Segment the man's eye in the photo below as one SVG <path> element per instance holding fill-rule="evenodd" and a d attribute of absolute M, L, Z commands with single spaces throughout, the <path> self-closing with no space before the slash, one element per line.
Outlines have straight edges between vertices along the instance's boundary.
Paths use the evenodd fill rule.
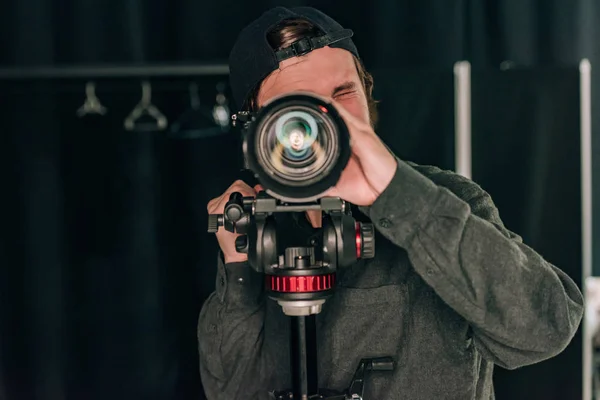
<path fill-rule="evenodd" d="M 355 91 L 349 91 L 345 92 L 339 93 L 335 95 L 336 98 L 341 97 L 343 97 L 354 94 L 357 92 Z"/>

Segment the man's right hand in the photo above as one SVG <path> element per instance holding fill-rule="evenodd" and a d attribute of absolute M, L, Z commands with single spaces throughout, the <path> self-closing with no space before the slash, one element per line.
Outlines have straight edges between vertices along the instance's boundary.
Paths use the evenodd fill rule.
<path fill-rule="evenodd" d="M 245 197 L 255 197 L 257 192 L 263 189 L 259 184 L 253 188 L 251 187 L 241 180 L 237 180 L 220 196 L 211 200 L 208 204 L 207 207 L 208 214 L 223 214 L 225 206 L 229 200 L 231 194 L 237 192 L 241 193 Z M 247 255 L 242 253 L 237 252 L 235 245 L 235 241 L 239 234 L 233 233 L 226 230 L 221 226 L 216 234 L 217 239 L 223 255 L 225 263 L 242 262 L 247 261 Z"/>

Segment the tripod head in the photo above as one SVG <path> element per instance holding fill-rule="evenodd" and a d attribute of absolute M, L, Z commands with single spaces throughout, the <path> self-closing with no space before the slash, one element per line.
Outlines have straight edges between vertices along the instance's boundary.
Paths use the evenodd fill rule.
<path fill-rule="evenodd" d="M 373 258 L 375 249 L 374 242 L 374 226 L 370 223 L 357 222 L 352 216 L 347 203 L 338 198 L 322 198 L 314 202 L 287 204 L 261 191 L 256 198 L 243 196 L 239 193 L 232 193 L 222 215 L 209 215 L 209 232 L 216 232 L 221 226 L 230 232 L 242 234 L 236 240 L 236 251 L 248 254 L 249 265 L 258 272 L 265 274 L 265 286 L 269 297 L 278 302 L 287 316 L 305 316 L 320 313 L 323 304 L 334 290 L 337 268 L 350 266 L 359 259 Z M 279 238 L 291 227 L 277 225 L 276 213 L 300 212 L 310 210 L 320 210 L 323 216 L 322 225 L 317 238 L 312 238 L 311 243 L 290 247 L 281 246 Z"/>
<path fill-rule="evenodd" d="M 209 232 L 217 232 L 220 226 L 231 232 L 242 234 L 236 240 L 236 251 L 248 254 L 249 265 L 258 272 L 265 274 L 265 290 L 270 298 L 277 301 L 286 315 L 299 318 L 313 316 L 321 312 L 322 306 L 334 291 L 337 268 L 349 266 L 358 260 L 374 258 L 374 226 L 370 223 L 357 222 L 352 216 L 346 202 L 338 198 L 322 198 L 315 202 L 299 204 L 287 204 L 261 191 L 256 198 L 244 197 L 238 192 L 231 194 L 223 214 L 209 214 Z M 306 399 L 321 400 L 362 400 L 365 381 L 370 372 L 394 370 L 394 362 L 391 357 L 361 359 L 346 393 L 317 389 L 317 379 L 313 379 L 312 388 L 305 373 L 295 377 L 294 391 L 271 392 L 272 400 L 299 400 L 310 394 Z M 322 224 L 317 240 L 313 237 L 309 246 L 284 247 L 280 238 L 290 226 L 277 226 L 277 213 L 303 212 L 309 210 L 321 210 L 323 217 Z M 306 350 L 307 332 L 305 327 L 293 331 L 292 342 L 293 370 L 302 370 L 314 376 L 316 372 L 315 354 L 310 354 Z M 315 335 L 314 326 L 310 334 Z"/>

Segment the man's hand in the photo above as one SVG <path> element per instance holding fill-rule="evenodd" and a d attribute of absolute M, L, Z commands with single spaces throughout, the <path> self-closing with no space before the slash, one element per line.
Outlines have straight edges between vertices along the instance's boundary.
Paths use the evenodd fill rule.
<path fill-rule="evenodd" d="M 237 180 L 220 196 L 211 200 L 206 207 L 209 214 L 223 214 L 225 206 L 229 200 L 231 194 L 235 192 L 239 192 L 245 197 L 255 197 L 257 192 L 263 189 L 258 185 L 252 188 L 244 182 L 240 180 Z M 243 262 L 247 261 L 247 255 L 236 251 L 235 245 L 235 241 L 239 234 L 234 233 L 227 231 L 224 227 L 220 227 L 216 235 L 219 245 L 223 254 L 225 263 L 239 262 Z"/>
<path fill-rule="evenodd" d="M 397 161 L 373 130 L 370 125 L 358 119 L 344 109 L 342 105 L 333 101 L 334 105 L 348 126 L 351 142 L 352 155 L 336 186 L 329 191 L 326 195 L 337 197 L 359 206 L 370 206 L 388 186 L 395 174 L 397 167 Z"/>

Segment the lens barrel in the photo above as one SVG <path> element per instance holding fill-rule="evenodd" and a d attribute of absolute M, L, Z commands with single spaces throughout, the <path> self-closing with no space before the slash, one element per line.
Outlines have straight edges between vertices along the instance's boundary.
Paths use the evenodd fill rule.
<path fill-rule="evenodd" d="M 244 141 L 244 151 L 247 167 L 253 171 L 259 181 L 272 196 L 288 202 L 303 202 L 316 200 L 336 184 L 350 157 L 350 139 L 347 126 L 335 108 L 324 99 L 309 93 L 293 93 L 275 99 L 264 106 L 254 117 L 251 123 L 246 126 Z"/>

